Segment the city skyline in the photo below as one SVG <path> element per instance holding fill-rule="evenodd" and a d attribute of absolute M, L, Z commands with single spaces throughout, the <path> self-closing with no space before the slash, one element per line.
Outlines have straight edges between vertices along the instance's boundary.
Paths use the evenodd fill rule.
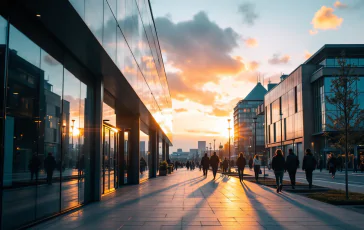
<path fill-rule="evenodd" d="M 364 32 L 360 29 L 362 16 L 359 9 L 364 9 L 364 2 L 359 0 L 343 1 L 335 1 L 331 0 L 298 2 L 287 4 L 282 1 L 230 1 L 228 5 L 222 2 L 194 1 L 151 1 L 154 16 L 163 56 L 172 99 L 173 111 L 173 126 L 174 142 L 171 148 L 172 152 L 179 148 L 187 148 L 203 137 L 209 142 L 216 139 L 224 143 L 228 141 L 228 118 L 233 119 L 233 109 L 240 100 L 244 99 L 256 84 L 259 75 L 263 85 L 267 88 L 267 81 L 278 82 L 282 73 L 289 74 L 298 66 L 306 61 L 313 53 L 326 44 L 356 44 L 361 43 Z M 205 44 L 202 48 L 197 45 L 201 43 Z M 187 39 L 193 35 L 195 40 Z"/>

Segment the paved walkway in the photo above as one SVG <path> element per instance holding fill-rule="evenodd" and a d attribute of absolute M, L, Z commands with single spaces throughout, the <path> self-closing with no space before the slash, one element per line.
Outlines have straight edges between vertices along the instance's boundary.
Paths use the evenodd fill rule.
<path fill-rule="evenodd" d="M 35 229 L 148 229 L 289 229 L 364 229 L 364 215 L 348 210 L 311 200 L 297 195 L 286 193 L 278 194 L 272 189 L 247 182 L 241 183 L 235 178 L 219 177 L 216 181 L 212 180 L 211 170 L 207 178 L 201 176 L 202 172 L 197 170 L 191 171 L 181 169 L 171 175 L 150 180 L 140 185 L 123 187 L 113 194 L 114 198 L 90 204 L 78 211 L 52 220 L 34 228 Z"/>

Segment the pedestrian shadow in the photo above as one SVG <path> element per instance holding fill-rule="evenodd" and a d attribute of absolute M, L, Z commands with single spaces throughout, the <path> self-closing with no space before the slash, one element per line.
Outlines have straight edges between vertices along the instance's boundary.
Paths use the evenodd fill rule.
<path fill-rule="evenodd" d="M 314 208 L 305 204 L 304 199 L 301 203 L 296 200 L 291 198 L 288 194 L 282 193 L 277 194 L 274 190 L 262 185 L 258 186 L 268 192 L 286 201 L 290 204 L 295 206 L 295 208 L 301 211 L 311 215 L 318 219 L 318 221 L 322 221 L 330 227 L 330 226 L 334 226 L 345 227 L 345 229 L 349 229 L 356 230 L 362 229 L 361 227 L 357 227 L 355 224 L 351 224 L 352 219 L 349 218 L 348 220 L 344 222 L 338 219 L 339 215 L 335 216 L 317 208 Z M 258 196 L 263 197 L 259 194 L 256 194 L 256 193 L 246 186 L 248 191 L 255 194 Z M 280 223 L 272 217 L 271 217 L 273 222 L 280 225 Z M 264 213 L 269 215 L 269 214 L 268 210 L 259 210 L 264 212 Z M 257 200 L 258 203 L 263 204 L 261 201 Z M 306 225 L 303 227 L 311 227 L 307 225 Z M 304 221 L 303 219 L 302 222 Z M 327 226 L 322 226 L 325 227 Z"/>

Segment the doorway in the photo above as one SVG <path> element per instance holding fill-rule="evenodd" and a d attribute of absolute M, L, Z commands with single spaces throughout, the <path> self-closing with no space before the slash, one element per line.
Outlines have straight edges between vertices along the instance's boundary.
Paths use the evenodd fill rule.
<path fill-rule="evenodd" d="M 113 191 L 118 187 L 118 167 L 117 167 L 119 159 L 119 151 L 118 153 L 119 145 L 119 131 L 116 127 L 104 122 L 103 125 L 103 137 L 102 170 L 101 182 L 102 186 L 102 195 Z"/>

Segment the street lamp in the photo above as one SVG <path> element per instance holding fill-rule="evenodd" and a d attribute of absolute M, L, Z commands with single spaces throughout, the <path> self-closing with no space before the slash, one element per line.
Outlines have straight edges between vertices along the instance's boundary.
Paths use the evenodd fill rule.
<path fill-rule="evenodd" d="M 216 139 L 212 140 L 214 141 L 214 153 L 215 151 L 215 143 Z"/>
<path fill-rule="evenodd" d="M 210 147 L 210 158 L 211 156 L 211 149 L 212 151 L 211 143 L 209 143 Z"/>
<path fill-rule="evenodd" d="M 231 131 L 230 123 L 231 119 L 228 119 L 228 128 L 229 142 L 229 147 L 228 145 L 229 153 L 229 165 L 228 163 L 229 167 L 229 170 L 228 170 L 230 174 L 231 170 L 231 160 L 230 145 L 230 129 Z"/>
<path fill-rule="evenodd" d="M 282 121 L 283 115 L 281 111 L 280 116 L 281 130 L 281 149 L 283 153 L 283 136 L 282 133 L 283 135 L 282 126 Z"/>

